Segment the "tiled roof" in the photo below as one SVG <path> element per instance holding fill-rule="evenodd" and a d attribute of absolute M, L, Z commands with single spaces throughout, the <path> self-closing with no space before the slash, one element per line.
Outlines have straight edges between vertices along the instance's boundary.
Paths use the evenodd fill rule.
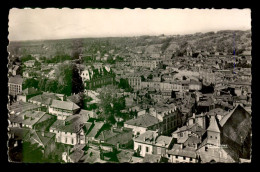
<path fill-rule="evenodd" d="M 36 109 L 40 107 L 39 105 L 34 104 L 26 102 L 18 101 L 12 104 L 13 105 L 8 106 L 8 111 L 9 109 L 10 113 L 14 112 L 15 113 L 22 112 L 24 111 Z"/>
<path fill-rule="evenodd" d="M 161 155 L 147 154 L 145 154 L 145 156 L 143 160 L 143 162 L 148 163 L 157 163 L 161 161 L 162 157 Z"/>
<path fill-rule="evenodd" d="M 195 158 L 197 157 L 196 150 L 197 149 L 188 147 L 182 149 L 180 146 L 180 145 L 175 144 L 172 149 L 168 151 L 168 154 L 180 156 L 187 157 Z"/>
<path fill-rule="evenodd" d="M 65 121 L 61 120 L 56 120 L 52 125 L 50 128 L 50 129 L 54 129 L 60 131 L 73 133 L 77 133 L 80 129 L 82 124 L 82 122 L 79 116 L 77 116 L 73 115 L 72 117 L 71 115 L 69 119 L 68 117 Z"/>
<path fill-rule="evenodd" d="M 63 101 L 57 100 L 53 100 L 51 106 L 51 107 L 60 108 L 58 109 L 72 110 L 79 109 L 80 107 L 74 103 L 72 102 Z"/>
<path fill-rule="evenodd" d="M 76 150 L 69 155 L 70 159 L 74 162 L 78 162 L 83 156 L 84 155 L 84 151 L 82 150 Z"/>
<path fill-rule="evenodd" d="M 17 75 L 13 77 L 10 77 L 9 79 L 9 83 L 15 84 L 22 85 L 23 81 L 23 78 L 21 76 Z"/>
<path fill-rule="evenodd" d="M 87 137 L 96 137 L 101 128 L 103 127 L 104 123 L 102 122 L 96 122 L 95 121 L 94 126 L 91 130 L 87 135 Z"/>
<path fill-rule="evenodd" d="M 156 117 L 146 114 L 144 115 L 142 115 L 136 118 L 137 119 L 132 119 L 125 122 L 125 124 L 131 125 L 135 126 L 142 127 L 146 128 L 154 125 L 159 123 L 160 122 L 159 119 L 156 118 Z"/>

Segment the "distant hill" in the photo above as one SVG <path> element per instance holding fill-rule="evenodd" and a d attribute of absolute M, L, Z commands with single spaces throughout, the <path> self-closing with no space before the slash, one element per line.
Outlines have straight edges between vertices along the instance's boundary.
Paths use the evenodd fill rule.
<path fill-rule="evenodd" d="M 233 53 L 234 47 L 238 55 L 245 50 L 251 50 L 251 31 L 227 30 L 222 30 L 224 31 L 202 33 L 198 33 L 186 35 L 177 35 L 167 36 L 163 35 L 157 36 L 150 36 L 126 37 L 87 38 L 75 39 L 50 40 L 32 41 L 22 41 L 10 42 L 8 47 L 8 51 L 12 54 L 21 55 L 36 54 L 40 54 L 42 56 L 51 57 L 62 54 L 72 55 L 76 53 L 90 53 L 94 54 L 99 51 L 102 55 L 108 53 L 111 49 L 115 53 L 133 51 L 141 51 L 144 53 L 166 53 L 171 54 L 176 52 L 180 52 L 185 53 L 188 46 L 194 51 L 199 51 L 197 50 L 212 52 L 222 52 Z"/>

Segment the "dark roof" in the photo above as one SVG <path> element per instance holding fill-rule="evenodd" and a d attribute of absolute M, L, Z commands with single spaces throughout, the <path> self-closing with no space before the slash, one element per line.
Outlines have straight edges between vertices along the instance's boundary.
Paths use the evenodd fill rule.
<path fill-rule="evenodd" d="M 63 101 L 57 100 L 53 100 L 51 106 L 52 107 L 58 108 L 60 109 L 71 110 L 75 110 L 80 108 L 79 106 L 72 102 Z"/>
<path fill-rule="evenodd" d="M 76 150 L 74 151 L 69 155 L 70 159 L 74 162 L 78 162 L 83 156 L 84 155 L 84 151 L 82 150 Z"/>
<path fill-rule="evenodd" d="M 104 125 L 104 122 L 96 122 L 95 121 L 94 126 L 91 130 L 87 135 L 87 137 L 96 137 L 98 133 Z"/>
<path fill-rule="evenodd" d="M 18 101 L 12 104 L 13 105 L 8 105 L 8 111 L 9 109 L 10 113 L 12 112 L 16 113 L 25 111 L 30 110 L 36 109 L 42 106 L 26 102 Z"/>
<path fill-rule="evenodd" d="M 9 83 L 15 84 L 22 85 L 23 81 L 23 78 L 21 76 L 17 75 L 13 77 L 10 77 L 9 79 Z"/>
<path fill-rule="evenodd" d="M 14 135 L 14 139 L 17 140 L 23 140 L 28 133 L 29 133 L 30 129 L 17 127 L 10 127 L 8 133 L 9 131 L 9 133 Z"/>
<path fill-rule="evenodd" d="M 143 162 L 148 163 L 156 163 L 161 162 L 162 158 L 162 156 L 160 155 L 149 154 L 145 154 L 145 156 L 143 160 Z"/>
<path fill-rule="evenodd" d="M 82 122 L 80 117 L 75 115 L 71 115 L 73 116 L 69 116 L 65 121 L 63 120 L 56 120 L 52 125 L 50 128 L 51 129 L 56 129 L 56 130 L 65 132 L 76 133 L 80 130 L 81 127 L 83 127 L 83 122 Z"/>
<path fill-rule="evenodd" d="M 175 144 L 172 149 L 168 151 L 168 154 L 180 156 L 187 157 L 195 158 L 197 157 L 196 150 L 197 149 L 189 147 L 183 148 L 181 148 L 181 146 L 177 144 Z"/>
<path fill-rule="evenodd" d="M 156 118 L 156 117 L 146 114 L 144 115 L 139 116 L 135 119 L 132 119 L 125 122 L 125 124 L 131 125 L 135 126 L 142 127 L 146 128 L 157 124 L 160 122 L 159 119 Z"/>
<path fill-rule="evenodd" d="M 237 105 L 232 111 L 221 119 L 220 124 L 222 127 L 222 132 L 223 136 L 227 142 L 228 145 L 229 143 L 231 148 L 234 144 L 231 144 L 232 142 L 237 144 L 241 146 L 251 130 L 251 116 L 241 105 Z"/>

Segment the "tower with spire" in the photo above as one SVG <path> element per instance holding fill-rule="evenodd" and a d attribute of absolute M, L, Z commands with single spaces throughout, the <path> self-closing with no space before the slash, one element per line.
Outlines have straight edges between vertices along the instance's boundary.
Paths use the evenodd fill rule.
<path fill-rule="evenodd" d="M 210 120 L 210 124 L 208 128 L 207 129 L 207 141 L 208 143 L 213 145 L 218 146 L 220 145 L 220 130 L 215 116 L 211 116 Z"/>

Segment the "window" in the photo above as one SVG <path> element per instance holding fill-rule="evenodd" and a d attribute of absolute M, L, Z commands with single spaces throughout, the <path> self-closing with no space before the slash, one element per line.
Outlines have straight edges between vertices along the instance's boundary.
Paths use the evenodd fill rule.
<path fill-rule="evenodd" d="M 212 136 L 209 137 L 212 138 Z"/>
<path fill-rule="evenodd" d="M 178 156 L 176 154 L 175 158 L 178 159 Z"/>
<path fill-rule="evenodd" d="M 217 136 L 214 138 L 217 139 Z"/>
<path fill-rule="evenodd" d="M 65 139 L 65 143 L 67 143 L 67 136 Z"/>
<path fill-rule="evenodd" d="M 162 148 L 158 147 L 157 152 L 157 154 L 161 154 L 161 149 Z"/>
<path fill-rule="evenodd" d="M 146 147 L 146 152 L 149 152 L 149 147 Z"/>
<path fill-rule="evenodd" d="M 190 161 L 192 161 L 192 158 L 190 158 Z"/>
<path fill-rule="evenodd" d="M 208 151 L 208 147 L 206 145 L 205 150 L 206 151 Z"/>
<path fill-rule="evenodd" d="M 183 160 L 186 160 L 186 157 L 183 157 Z"/>
<path fill-rule="evenodd" d="M 138 145 L 138 148 L 141 152 L 141 147 L 142 149 L 141 145 Z"/>
<path fill-rule="evenodd" d="M 72 137 L 71 143 L 74 144 L 74 139 Z"/>

